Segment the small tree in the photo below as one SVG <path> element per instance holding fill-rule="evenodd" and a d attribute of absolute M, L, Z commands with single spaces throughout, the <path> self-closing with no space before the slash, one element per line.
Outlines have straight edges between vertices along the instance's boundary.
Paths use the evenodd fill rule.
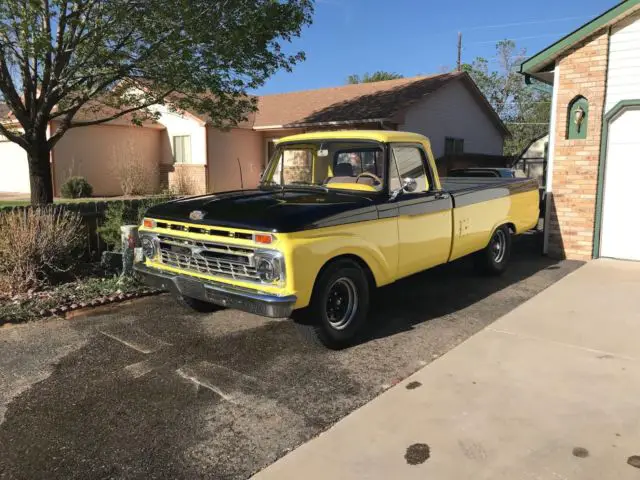
<path fill-rule="evenodd" d="M 513 136 L 505 142 L 505 155 L 517 155 L 533 139 L 548 131 L 548 125 L 550 116 L 551 94 L 527 85 L 523 76 L 518 73 L 518 67 L 526 57 L 526 50 L 517 50 L 515 42 L 509 40 L 504 40 L 497 43 L 496 48 L 497 70 L 490 70 L 488 60 L 481 57 L 476 58 L 471 64 L 463 64 L 463 70 L 468 72 L 501 118 L 507 125 Z"/>
<path fill-rule="evenodd" d="M 146 161 L 139 149 L 132 140 L 128 140 L 124 145 L 118 145 L 113 147 L 114 157 L 113 173 L 119 181 L 122 192 L 125 196 L 140 195 L 151 193 L 157 183 L 156 173 Z"/>
<path fill-rule="evenodd" d="M 381 71 L 377 71 L 372 73 L 365 73 L 361 76 L 357 74 L 348 75 L 347 82 L 349 84 L 369 83 L 404 78 L 403 75 L 396 73 Z"/>
<path fill-rule="evenodd" d="M 26 150 L 30 171 L 32 203 L 36 204 L 51 203 L 53 195 L 49 159 L 51 150 L 68 129 L 103 123 L 130 114 L 135 124 L 155 115 L 146 107 L 166 103 L 177 109 L 192 110 L 207 113 L 213 126 L 225 128 L 240 121 L 255 107 L 255 101 L 246 94 L 246 90 L 258 87 L 279 68 L 289 69 L 304 57 L 302 52 L 291 55 L 282 52 L 282 42 L 299 35 L 303 26 L 311 22 L 313 0 L 192 0 L 188 1 L 140 0 L 4 0 L 0 2 L 0 100 L 8 105 L 20 128 L 11 128 L 0 122 L 0 133 Z M 47 130 L 51 120 L 56 126 L 48 137 Z"/>

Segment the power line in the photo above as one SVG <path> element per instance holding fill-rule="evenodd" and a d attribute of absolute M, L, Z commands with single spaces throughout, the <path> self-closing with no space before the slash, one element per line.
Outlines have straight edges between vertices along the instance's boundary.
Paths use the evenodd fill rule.
<path fill-rule="evenodd" d="M 511 27 L 520 26 L 542 24 L 567 21 L 572 20 L 583 20 L 592 17 L 582 16 L 573 16 L 574 17 L 551 18 L 553 19 L 539 20 L 529 21 L 509 23 L 491 25 L 487 25 L 472 27 L 464 29 L 464 28 L 460 30 L 464 31 L 472 31 L 488 29 Z"/>
<path fill-rule="evenodd" d="M 567 32 L 563 32 L 559 33 L 553 33 L 537 35 L 514 38 L 509 38 L 508 40 L 516 41 L 523 40 L 527 40 L 546 37 L 562 35 Z M 471 42 L 467 45 L 478 45 L 491 44 L 495 44 L 501 41 L 505 40 L 505 38 L 501 39 L 475 42 Z"/>

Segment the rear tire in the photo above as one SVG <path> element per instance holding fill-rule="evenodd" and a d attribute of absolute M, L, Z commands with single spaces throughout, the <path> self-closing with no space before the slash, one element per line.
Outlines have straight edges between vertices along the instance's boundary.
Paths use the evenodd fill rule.
<path fill-rule="evenodd" d="M 191 310 L 195 311 L 199 313 L 209 313 L 217 311 L 223 308 L 215 304 L 211 303 L 198 299 L 181 295 L 176 295 L 175 297 L 179 304 Z"/>
<path fill-rule="evenodd" d="M 510 259 L 512 242 L 511 233 L 508 227 L 504 225 L 495 230 L 486 248 L 476 253 L 475 259 L 476 267 L 481 273 L 489 275 L 501 275 L 507 268 Z"/>
<path fill-rule="evenodd" d="M 350 260 L 339 260 L 329 266 L 321 273 L 316 282 L 309 307 L 296 313 L 294 320 L 303 337 L 313 343 L 322 345 L 330 349 L 338 350 L 352 345 L 366 322 L 368 312 L 370 295 L 370 287 L 366 272 L 356 263 Z"/>

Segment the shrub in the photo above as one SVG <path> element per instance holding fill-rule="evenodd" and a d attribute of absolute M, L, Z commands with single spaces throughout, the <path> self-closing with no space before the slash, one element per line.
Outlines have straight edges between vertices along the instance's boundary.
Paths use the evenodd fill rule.
<path fill-rule="evenodd" d="M 37 289 L 48 283 L 61 273 L 68 272 L 80 261 L 83 251 L 85 235 L 81 216 L 77 213 L 54 207 L 17 209 L 0 214 L 0 283 L 4 284 L 0 288 L 15 292 L 24 292 L 32 288 Z"/>
<path fill-rule="evenodd" d="M 182 196 L 195 195 L 197 191 L 197 187 L 194 180 L 185 170 L 181 169 L 176 169 L 173 174 L 171 181 L 170 191 L 177 196 Z"/>
<path fill-rule="evenodd" d="M 151 206 L 171 200 L 171 195 L 165 194 L 141 200 L 137 205 L 130 202 L 118 201 L 109 202 L 105 215 L 105 220 L 96 230 L 104 242 L 113 250 L 120 251 L 121 247 L 121 236 L 120 227 L 124 225 L 140 225 L 146 212 Z"/>
<path fill-rule="evenodd" d="M 122 191 L 125 196 L 143 195 L 149 193 L 152 189 L 153 177 L 153 173 L 149 165 L 145 164 L 143 159 L 136 155 L 134 148 L 125 148 L 126 152 L 119 152 L 124 156 L 115 164 L 115 174 L 119 180 Z"/>
<path fill-rule="evenodd" d="M 90 184 L 84 177 L 78 176 L 72 176 L 62 185 L 61 190 L 62 196 L 65 198 L 83 198 L 90 197 L 93 192 L 93 188 Z"/>

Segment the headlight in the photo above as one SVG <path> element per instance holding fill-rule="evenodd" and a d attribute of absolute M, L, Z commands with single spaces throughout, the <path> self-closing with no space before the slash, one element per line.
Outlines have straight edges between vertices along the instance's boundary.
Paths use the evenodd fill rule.
<path fill-rule="evenodd" d="M 261 282 L 271 284 L 275 283 L 284 284 L 285 278 L 284 257 L 280 252 L 270 251 L 264 251 L 258 250 L 255 255 L 255 260 L 256 270 Z"/>
<path fill-rule="evenodd" d="M 148 236 L 141 236 L 141 244 L 142 250 L 146 258 L 152 259 L 156 257 L 157 251 L 156 242 L 154 237 Z"/>

